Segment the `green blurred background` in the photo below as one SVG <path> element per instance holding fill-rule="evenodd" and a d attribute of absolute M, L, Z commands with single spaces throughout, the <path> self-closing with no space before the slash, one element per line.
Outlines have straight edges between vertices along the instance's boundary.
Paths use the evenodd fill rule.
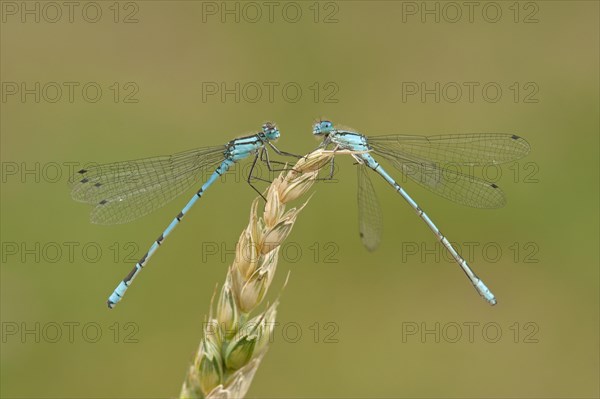
<path fill-rule="evenodd" d="M 36 3 L 3 2 L 1 31 L 2 137 L 1 397 L 176 397 L 200 335 L 214 285 L 223 281 L 234 245 L 246 222 L 253 193 L 235 172 L 225 184 L 214 185 L 155 258 L 123 302 L 112 312 L 104 307 L 107 295 L 151 243 L 192 194 L 192 190 L 156 213 L 125 226 L 98 226 L 88 223 L 88 207 L 71 201 L 66 183 L 70 165 L 131 159 L 221 143 L 258 129 L 265 120 L 276 120 L 282 132 L 279 148 L 305 154 L 319 143 L 311 137 L 311 122 L 322 115 L 371 135 L 398 133 L 512 132 L 528 138 L 533 150 L 528 158 L 505 167 L 499 182 L 510 200 L 505 208 L 488 212 L 455 205 L 407 182 L 406 187 L 452 241 L 476 248 L 465 256 L 498 297 L 499 304 L 492 308 L 481 300 L 455 264 L 425 252 L 407 253 L 414 245 L 435 251 L 435 239 L 411 209 L 379 179 L 373 179 L 385 214 L 384 239 L 378 251 L 369 254 L 361 245 L 357 232 L 355 172 L 350 159 L 341 159 L 337 182 L 315 185 L 316 194 L 298 219 L 271 291 L 276 295 L 288 271 L 292 273 L 280 305 L 275 338 L 248 394 L 252 397 L 599 397 L 598 153 L 599 122 L 599 6 L 595 1 L 480 2 L 469 22 L 468 7 L 457 3 L 463 15 L 454 23 L 456 7 L 447 3 L 378 2 L 276 3 L 271 23 L 267 4 L 257 3 L 263 15 L 254 23 L 256 6 L 237 3 L 143 1 L 126 3 L 77 3 L 70 23 L 67 6 L 60 6 L 63 16 L 55 23 L 56 10 L 39 2 L 40 21 L 22 11 Z M 471 102 L 465 89 L 457 102 L 449 90 L 436 103 L 433 95 L 403 97 L 403 82 L 436 84 L 479 82 Z M 247 85 L 238 103 L 233 96 L 206 95 L 210 82 Z M 102 87 L 102 98 L 94 103 L 85 100 L 81 88 L 91 81 Z M 271 102 L 266 89 L 255 103 L 251 83 L 277 82 Z M 24 81 L 30 88 L 40 81 L 40 99 L 10 93 Z M 503 89 L 497 103 L 483 97 L 481 87 L 491 81 Z M 51 81 L 63 86 L 63 97 L 52 103 Z M 295 103 L 293 87 L 284 97 L 282 86 L 300 86 L 303 92 Z M 72 103 L 63 82 L 77 82 Z M 219 15 L 225 7 L 241 15 Z M 103 12 L 97 23 L 93 21 L 97 7 Z M 422 16 L 426 7 L 441 13 Z"/>

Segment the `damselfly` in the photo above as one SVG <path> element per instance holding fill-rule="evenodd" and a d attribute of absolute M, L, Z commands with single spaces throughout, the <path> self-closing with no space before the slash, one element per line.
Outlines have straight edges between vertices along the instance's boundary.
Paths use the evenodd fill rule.
<path fill-rule="evenodd" d="M 403 197 L 422 219 L 452 256 L 465 273 L 479 293 L 493 306 L 496 302 L 494 295 L 471 269 L 465 260 L 450 243 L 427 215 L 408 194 L 383 168 L 371 154 L 379 156 L 391 162 L 393 166 L 414 182 L 443 197 L 467 206 L 482 208 L 498 208 L 505 204 L 505 195 L 496 184 L 463 173 L 454 167 L 459 166 L 483 164 L 498 164 L 516 160 L 528 154 L 530 147 L 526 140 L 516 135 L 490 133 L 430 136 L 430 137 L 402 135 L 367 137 L 360 133 L 349 129 L 337 128 L 329 121 L 320 121 L 314 125 L 313 134 L 319 136 L 325 136 L 321 147 L 326 148 L 331 144 L 334 150 L 343 149 L 360 152 L 352 155 L 358 163 L 358 184 L 359 230 L 363 244 L 370 250 L 374 250 L 379 244 L 382 230 L 382 217 L 372 184 L 366 171 L 366 166 L 379 174 Z"/>
<path fill-rule="evenodd" d="M 247 182 L 260 194 L 251 182 L 255 165 L 259 159 L 265 162 L 271 170 L 271 162 L 268 155 L 266 144 L 280 155 L 293 155 L 277 149 L 270 141 L 279 139 L 280 133 L 275 124 L 269 122 L 262 125 L 262 131 L 253 135 L 232 140 L 224 146 L 200 148 L 170 155 L 99 165 L 79 170 L 70 180 L 73 198 L 78 201 L 87 203 L 95 206 L 91 214 L 91 222 L 99 224 L 117 224 L 129 222 L 145 215 L 161 207 L 172 200 L 194 184 L 200 183 L 203 171 L 209 168 L 214 171 L 163 232 L 150 247 L 147 253 L 141 258 L 108 298 L 107 305 L 111 309 L 120 301 L 135 278 L 158 248 L 208 188 L 236 162 L 253 155 L 254 159 Z"/>

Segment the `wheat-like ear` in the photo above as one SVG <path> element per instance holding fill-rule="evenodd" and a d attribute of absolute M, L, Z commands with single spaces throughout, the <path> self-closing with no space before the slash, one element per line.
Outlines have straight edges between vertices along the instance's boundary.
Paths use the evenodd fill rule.
<path fill-rule="evenodd" d="M 237 244 L 235 258 L 229 269 L 217 300 L 216 315 L 212 315 L 212 301 L 208 320 L 205 324 L 204 334 L 193 362 L 189 368 L 179 398 L 241 398 L 245 396 L 254 375 L 267 349 L 275 322 L 277 301 L 251 319 L 249 314 L 261 304 L 273 279 L 277 264 L 280 245 L 289 235 L 299 213 L 305 206 L 306 202 L 299 208 L 285 209 L 287 203 L 304 195 L 314 183 L 320 169 L 332 159 L 334 153 L 319 149 L 302 158 L 288 171 L 279 175 L 268 188 L 263 213 L 259 215 L 259 204 L 262 200 L 258 198 L 252 203 L 249 223 L 242 233 Z"/>

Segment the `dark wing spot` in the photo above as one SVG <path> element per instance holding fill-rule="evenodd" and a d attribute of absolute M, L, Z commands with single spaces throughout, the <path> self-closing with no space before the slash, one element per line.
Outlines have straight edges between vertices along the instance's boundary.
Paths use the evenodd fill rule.
<path fill-rule="evenodd" d="M 98 205 L 103 205 L 107 203 L 108 201 L 105 199 L 104 199 L 98 203 L 100 204 Z"/>
<path fill-rule="evenodd" d="M 94 184 L 95 187 L 99 187 L 103 184 L 99 183 Z"/>
<path fill-rule="evenodd" d="M 520 136 L 514 135 L 513 134 L 511 138 L 515 140 L 520 139 Z"/>
<path fill-rule="evenodd" d="M 79 170 L 77 173 L 83 174 L 87 172 L 87 170 L 83 169 Z"/>
<path fill-rule="evenodd" d="M 491 187 L 496 189 L 497 188 L 499 187 L 495 184 L 493 183 L 492 182 Z"/>
<path fill-rule="evenodd" d="M 82 183 L 86 183 L 90 180 L 87 178 L 82 179 L 80 182 Z"/>

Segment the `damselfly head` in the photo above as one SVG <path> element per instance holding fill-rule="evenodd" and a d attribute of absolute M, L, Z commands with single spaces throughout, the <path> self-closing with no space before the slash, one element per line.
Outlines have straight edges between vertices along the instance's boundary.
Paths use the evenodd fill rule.
<path fill-rule="evenodd" d="M 316 135 L 326 135 L 332 133 L 334 130 L 334 126 L 332 122 L 325 120 L 316 123 L 313 128 L 313 134 Z"/>
<path fill-rule="evenodd" d="M 279 138 L 280 137 L 280 133 L 278 129 L 275 124 L 271 122 L 267 122 L 262 126 L 263 132 L 267 138 L 267 139 L 271 140 L 275 140 Z"/>

